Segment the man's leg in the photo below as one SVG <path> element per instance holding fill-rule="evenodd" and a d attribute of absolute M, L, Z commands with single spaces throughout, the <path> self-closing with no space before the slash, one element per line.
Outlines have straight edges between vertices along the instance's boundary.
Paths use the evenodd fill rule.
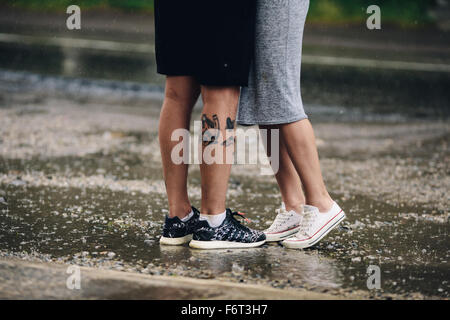
<path fill-rule="evenodd" d="M 333 201 L 328 193 L 322 176 L 317 149 L 313 129 L 309 120 L 306 119 L 292 123 L 280 125 L 280 138 L 286 146 L 286 149 L 303 185 L 306 199 L 306 204 L 317 207 L 322 212 L 327 212 L 333 206 Z"/>
<path fill-rule="evenodd" d="M 254 230 L 236 222 L 236 216 L 243 216 L 238 212 L 234 212 L 226 209 L 226 195 L 234 151 L 235 119 L 240 91 L 238 87 L 207 87 L 202 87 L 202 94 L 204 105 L 202 116 L 203 131 L 202 136 L 202 162 L 200 166 L 201 173 L 202 197 L 201 212 L 196 230 L 193 234 L 193 239 L 189 245 L 194 248 L 203 249 L 248 248 L 260 246 L 265 243 L 266 237 L 263 232 Z"/>
<path fill-rule="evenodd" d="M 202 197 L 201 206 L 201 213 L 206 215 L 222 214 L 225 210 L 226 195 L 231 167 L 231 163 L 225 163 L 225 156 L 229 148 L 234 148 L 234 141 L 235 121 L 240 91 L 239 87 L 218 87 L 202 86 L 201 90 L 204 107 L 202 113 L 203 139 L 209 141 L 202 141 L 202 162 L 200 166 L 201 176 Z M 222 159 L 218 159 L 221 163 L 206 164 L 205 154 L 209 154 L 207 147 L 210 151 L 214 146 L 222 149 L 223 153 Z M 229 136 L 232 132 L 232 138 L 226 142 L 227 131 Z"/>
<path fill-rule="evenodd" d="M 168 76 L 166 79 L 165 96 L 163 105 L 160 116 L 159 129 L 159 138 L 162 160 L 164 177 L 169 205 L 169 216 L 182 218 L 191 212 L 191 205 L 188 198 L 187 187 L 187 182 L 188 164 L 174 164 L 171 158 L 172 148 L 180 142 L 178 141 L 171 141 L 171 136 L 174 130 L 182 128 L 189 131 L 191 113 L 200 93 L 200 87 L 194 78 L 185 76 Z"/>

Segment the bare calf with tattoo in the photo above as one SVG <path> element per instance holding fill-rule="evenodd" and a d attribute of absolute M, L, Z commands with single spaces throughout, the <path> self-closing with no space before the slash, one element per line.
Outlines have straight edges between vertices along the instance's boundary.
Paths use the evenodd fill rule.
<path fill-rule="evenodd" d="M 202 117 L 203 142 L 202 145 L 202 159 L 200 167 L 201 173 L 202 195 L 201 213 L 208 215 L 213 215 L 225 212 L 225 207 L 226 194 L 231 167 L 231 164 L 227 163 L 225 156 L 227 152 L 226 148 L 234 148 L 234 145 L 224 146 L 225 137 L 230 134 L 231 130 L 234 135 L 234 125 L 230 130 L 228 124 L 235 121 L 240 91 L 238 87 L 230 88 L 206 87 L 202 87 L 203 108 Z M 217 163 L 208 164 L 209 160 L 205 157 L 210 153 L 206 148 L 209 148 L 215 156 Z M 216 152 L 220 152 L 224 157 L 217 157 Z M 216 145 L 220 142 L 220 146 Z"/>
<path fill-rule="evenodd" d="M 191 247 L 202 249 L 225 248 L 242 248 L 259 246 L 265 242 L 265 236 L 262 232 L 254 231 L 240 224 L 235 217 L 242 214 L 226 209 L 226 197 L 231 167 L 233 162 L 236 115 L 240 91 L 240 87 L 201 86 L 193 77 L 174 77 L 168 76 L 166 82 L 166 92 L 160 119 L 159 136 L 164 175 L 169 205 L 169 214 L 166 218 L 162 236 L 160 242 L 167 245 L 178 245 L 190 242 Z M 172 148 L 181 141 L 172 141 L 171 136 L 173 131 L 181 128 L 189 131 L 191 112 L 201 92 L 203 107 L 201 118 L 202 124 L 202 142 L 200 167 L 202 196 L 200 212 L 191 205 L 188 195 L 187 185 L 188 163 L 175 164 L 171 158 Z"/>

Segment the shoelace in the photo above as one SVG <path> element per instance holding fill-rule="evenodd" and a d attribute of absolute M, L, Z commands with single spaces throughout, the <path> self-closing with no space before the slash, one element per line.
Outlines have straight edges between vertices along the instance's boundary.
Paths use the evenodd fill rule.
<path fill-rule="evenodd" d="M 305 236 L 309 236 L 309 232 L 312 226 L 315 219 L 315 212 L 313 211 L 305 211 L 304 213 L 302 222 L 299 230 L 296 236 L 300 236 L 304 237 Z"/>
<path fill-rule="evenodd" d="M 245 213 L 240 212 L 236 211 L 234 212 L 232 212 L 232 216 L 233 220 L 240 224 L 240 220 L 239 222 L 235 217 L 236 216 L 238 216 L 242 218 L 248 223 L 252 222 L 251 221 L 251 220 L 245 217 Z"/>
<path fill-rule="evenodd" d="M 271 231 L 275 229 L 280 226 L 282 226 L 285 222 L 291 218 L 291 217 L 286 210 L 284 210 L 281 208 L 277 209 L 276 208 L 277 215 L 274 220 L 272 224 L 267 230 L 267 231 Z"/>

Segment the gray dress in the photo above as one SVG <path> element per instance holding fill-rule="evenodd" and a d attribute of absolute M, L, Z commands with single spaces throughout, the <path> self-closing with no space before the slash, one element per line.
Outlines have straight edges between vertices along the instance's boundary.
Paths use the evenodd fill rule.
<path fill-rule="evenodd" d="M 251 67 L 248 87 L 241 88 L 241 93 L 237 120 L 239 124 L 247 125 L 264 124 L 278 124 L 289 123 L 307 118 L 303 106 L 300 89 L 300 77 L 303 30 L 309 6 L 309 0 L 257 0 L 255 54 Z"/>

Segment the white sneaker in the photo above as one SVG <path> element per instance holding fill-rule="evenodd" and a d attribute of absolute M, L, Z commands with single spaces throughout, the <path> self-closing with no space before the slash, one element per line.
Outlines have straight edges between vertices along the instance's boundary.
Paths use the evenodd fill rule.
<path fill-rule="evenodd" d="M 285 247 L 294 249 L 311 247 L 325 237 L 328 233 L 342 222 L 345 218 L 345 212 L 334 202 L 332 207 L 328 212 L 324 213 L 319 212 L 318 208 L 313 206 L 305 205 L 304 210 L 303 217 L 300 229 L 295 235 L 283 241 L 282 243 Z"/>
<path fill-rule="evenodd" d="M 266 236 L 266 242 L 280 241 L 289 237 L 295 234 L 299 231 L 302 219 L 301 215 L 292 210 L 288 212 L 283 205 L 281 208 L 276 210 L 277 214 L 271 226 L 267 229 L 264 232 Z"/>

